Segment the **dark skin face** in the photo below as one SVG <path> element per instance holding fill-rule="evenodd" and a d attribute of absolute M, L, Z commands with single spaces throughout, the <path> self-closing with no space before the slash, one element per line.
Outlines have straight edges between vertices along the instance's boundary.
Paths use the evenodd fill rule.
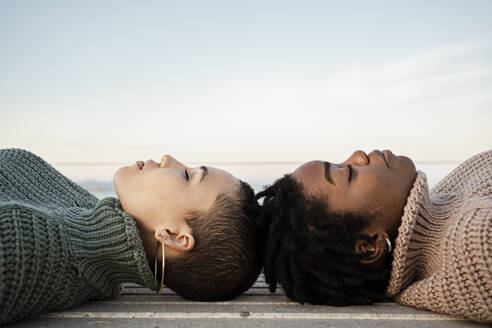
<path fill-rule="evenodd" d="M 369 215 L 373 217 L 368 227 L 361 232 L 375 238 L 374 243 L 360 241 L 355 247 L 357 252 L 369 252 L 375 255 L 373 259 L 369 258 L 366 263 L 377 262 L 387 246 L 386 237 L 389 237 L 393 245 L 408 196 L 416 175 L 416 169 L 412 160 L 404 156 L 396 156 L 390 151 L 386 150 L 382 152 L 376 150 L 367 154 L 360 150 L 355 152 L 345 162 L 337 164 L 321 161 L 311 161 L 302 165 L 292 173 L 292 177 L 301 184 L 307 196 L 314 196 L 326 202 L 328 210 L 338 213 L 352 212 L 356 214 Z"/>

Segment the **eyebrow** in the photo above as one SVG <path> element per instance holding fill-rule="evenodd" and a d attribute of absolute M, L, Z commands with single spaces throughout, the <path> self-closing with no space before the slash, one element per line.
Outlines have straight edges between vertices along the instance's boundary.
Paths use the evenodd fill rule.
<path fill-rule="evenodd" d="M 331 164 L 328 162 L 324 162 L 324 175 L 326 180 L 333 185 L 335 185 L 335 184 L 332 179 L 331 175 L 331 171 L 330 168 Z"/>
<path fill-rule="evenodd" d="M 203 170 L 203 173 L 200 179 L 200 182 L 202 182 L 205 177 L 208 173 L 208 168 L 205 166 L 203 166 L 199 167 Z"/>

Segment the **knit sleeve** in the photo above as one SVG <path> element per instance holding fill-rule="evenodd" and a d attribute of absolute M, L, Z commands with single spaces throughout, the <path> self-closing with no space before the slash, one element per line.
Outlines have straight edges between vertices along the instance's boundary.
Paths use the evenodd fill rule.
<path fill-rule="evenodd" d="M 0 309 L 0 325 L 28 318 L 47 311 L 70 308 L 90 299 L 106 299 L 114 296 L 120 291 L 120 282 L 134 282 L 153 287 L 154 281 L 140 240 L 135 222 L 130 217 L 119 212 L 117 199 L 106 199 L 99 202 L 94 209 L 78 208 L 63 208 L 55 210 L 17 201 L 0 202 Z"/>

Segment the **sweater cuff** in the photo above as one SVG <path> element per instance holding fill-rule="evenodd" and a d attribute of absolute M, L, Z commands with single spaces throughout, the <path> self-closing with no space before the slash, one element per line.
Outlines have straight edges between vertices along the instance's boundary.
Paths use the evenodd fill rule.
<path fill-rule="evenodd" d="M 69 208 L 61 218 L 74 266 L 81 276 L 95 287 L 102 297 L 112 297 L 118 294 L 120 290 L 120 284 L 124 282 L 133 282 L 155 290 L 155 281 L 147 259 L 135 220 L 128 214 L 124 212 L 118 199 L 110 197 L 99 201 L 93 209 L 75 208 Z"/>

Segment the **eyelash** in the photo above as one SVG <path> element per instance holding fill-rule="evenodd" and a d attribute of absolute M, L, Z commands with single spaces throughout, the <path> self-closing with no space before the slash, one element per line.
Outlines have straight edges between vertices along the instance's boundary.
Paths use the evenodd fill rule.
<path fill-rule="evenodd" d="M 349 169 L 349 175 L 348 180 L 350 183 L 351 179 L 353 170 L 351 165 L 349 163 L 347 166 Z"/>
<path fill-rule="evenodd" d="M 187 170 L 185 169 L 184 171 L 186 180 L 189 180 L 189 176 Z"/>

